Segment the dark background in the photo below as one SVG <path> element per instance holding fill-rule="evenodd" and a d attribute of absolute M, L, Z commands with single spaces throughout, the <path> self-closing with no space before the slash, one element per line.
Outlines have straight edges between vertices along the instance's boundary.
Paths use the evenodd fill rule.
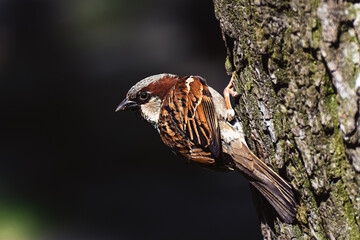
<path fill-rule="evenodd" d="M 260 230 L 247 181 L 238 173 L 216 173 L 188 164 L 177 158 L 165 147 L 154 129 L 131 113 L 114 113 L 115 109 L 131 86 L 141 79 L 150 75 L 166 72 L 182 75 L 195 74 L 205 77 L 210 85 L 221 91 L 229 79 L 224 70 L 226 50 L 222 41 L 219 23 L 215 18 L 212 1 L 202 0 L 143 0 L 131 1 L 109 0 L 45 0 L 30 1 L 2 0 L 0 6 L 0 239 L 91 239 L 95 240 L 130 239 L 260 239 Z"/>

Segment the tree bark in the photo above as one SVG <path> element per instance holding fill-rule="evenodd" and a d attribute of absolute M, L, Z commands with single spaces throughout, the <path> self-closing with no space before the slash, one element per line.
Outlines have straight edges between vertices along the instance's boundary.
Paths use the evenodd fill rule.
<path fill-rule="evenodd" d="M 254 200 L 261 224 L 262 233 L 265 239 L 360 239 L 360 196 L 359 192 L 360 178 L 360 133 L 359 116 L 360 82 L 359 52 L 360 28 L 360 4 L 349 1 L 298 0 L 294 1 L 260 0 L 214 0 L 215 14 L 220 23 L 228 55 L 225 61 L 225 67 L 229 75 L 235 70 L 238 75 L 236 82 L 236 90 L 241 94 L 236 109 L 242 121 L 248 144 L 253 151 L 292 185 L 297 194 L 297 221 L 293 224 L 285 224 L 275 217 L 266 202 L 254 192 Z"/>

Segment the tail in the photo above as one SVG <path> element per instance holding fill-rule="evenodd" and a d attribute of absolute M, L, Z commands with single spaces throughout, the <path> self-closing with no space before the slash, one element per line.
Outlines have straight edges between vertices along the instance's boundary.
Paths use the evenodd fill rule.
<path fill-rule="evenodd" d="M 274 208 L 285 223 L 291 223 L 294 221 L 296 214 L 296 203 L 295 199 L 294 194 L 290 185 L 276 173 L 263 162 L 259 159 L 243 144 L 239 153 L 240 148 L 235 149 L 231 155 L 234 161 L 236 168 L 249 179 L 251 184 L 261 193 Z"/>
<path fill-rule="evenodd" d="M 249 181 L 268 201 L 274 208 L 285 223 L 291 223 L 294 221 L 296 214 L 296 203 L 294 198 L 294 194 L 291 188 L 285 180 L 284 180 L 266 165 L 261 161 L 259 160 L 263 166 L 259 165 L 257 170 L 261 176 L 261 181 Z"/>

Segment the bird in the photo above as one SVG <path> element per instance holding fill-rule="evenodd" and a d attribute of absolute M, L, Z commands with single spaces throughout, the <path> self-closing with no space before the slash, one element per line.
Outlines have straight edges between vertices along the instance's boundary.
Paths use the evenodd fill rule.
<path fill-rule="evenodd" d="M 296 217 L 296 202 L 294 193 L 291 186 L 280 176 L 256 156 L 249 148 L 245 140 L 241 121 L 231 106 L 230 95 L 234 97 L 239 95 L 234 89 L 233 82 L 237 72 L 234 72 L 222 95 L 207 84 L 206 80 L 200 76 L 192 75 L 181 77 L 175 74 L 165 73 L 150 76 L 141 80 L 129 89 L 124 100 L 116 107 L 116 112 L 128 110 L 136 112 L 143 119 L 155 127 L 164 143 L 177 155 L 186 159 L 190 162 L 215 171 L 232 171 L 236 170 L 246 177 L 249 181 L 265 198 L 276 211 L 283 222 L 292 224 Z"/>

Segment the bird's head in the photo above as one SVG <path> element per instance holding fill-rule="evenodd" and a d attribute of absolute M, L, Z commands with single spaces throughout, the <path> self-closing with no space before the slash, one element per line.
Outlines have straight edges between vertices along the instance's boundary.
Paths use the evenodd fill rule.
<path fill-rule="evenodd" d="M 140 81 L 130 88 L 125 98 L 120 104 L 115 111 L 131 110 L 139 112 L 142 118 L 147 121 L 156 126 L 158 122 L 161 105 L 170 90 L 179 79 L 178 75 L 168 74 L 158 74 L 146 78 Z"/>

